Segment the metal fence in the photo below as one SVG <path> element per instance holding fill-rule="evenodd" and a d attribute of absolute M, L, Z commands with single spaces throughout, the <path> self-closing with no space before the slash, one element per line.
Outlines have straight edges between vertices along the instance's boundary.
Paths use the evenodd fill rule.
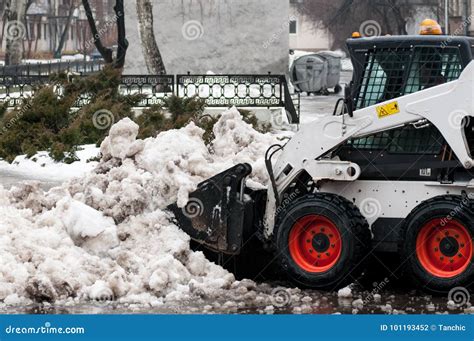
<path fill-rule="evenodd" d="M 261 107 L 284 106 L 284 99 L 282 95 L 285 81 L 284 76 L 276 75 L 181 75 L 177 75 L 177 95 L 180 97 L 190 97 L 197 96 L 201 98 L 205 98 L 208 106 L 238 106 Z"/>
<path fill-rule="evenodd" d="M 143 108 L 149 107 L 156 104 L 164 104 L 164 100 L 173 95 L 184 98 L 188 98 L 196 96 L 205 100 L 208 107 L 227 107 L 231 106 L 244 107 L 276 108 L 280 107 L 286 109 L 290 122 L 299 124 L 299 94 L 296 95 L 296 105 L 289 91 L 285 75 L 262 75 L 188 75 L 123 75 L 121 79 L 120 92 L 124 95 L 140 94 L 145 96 L 137 106 Z M 0 75 L 0 102 L 7 103 L 9 107 L 14 107 L 20 104 L 23 99 L 33 95 L 38 86 L 51 83 L 49 76 L 43 75 L 30 75 Z M 82 106 L 88 103 L 88 96 L 83 96 L 77 101 L 76 106 Z M 57 89 L 57 93 L 61 94 L 61 89 Z"/>
<path fill-rule="evenodd" d="M 150 107 L 151 105 L 164 104 L 164 99 L 168 98 L 174 94 L 175 94 L 175 77 L 172 75 L 122 75 L 120 89 L 122 94 L 126 95 L 139 94 L 144 95 L 144 99 L 139 102 L 137 107 Z"/>
<path fill-rule="evenodd" d="M 99 59 L 99 60 L 86 61 L 78 60 L 58 62 L 36 63 L 32 63 L 8 66 L 0 66 L 0 77 L 10 76 L 12 77 L 27 76 L 27 77 L 34 76 L 48 76 L 57 73 L 64 72 L 85 75 L 99 71 L 105 66 L 104 61 Z"/>

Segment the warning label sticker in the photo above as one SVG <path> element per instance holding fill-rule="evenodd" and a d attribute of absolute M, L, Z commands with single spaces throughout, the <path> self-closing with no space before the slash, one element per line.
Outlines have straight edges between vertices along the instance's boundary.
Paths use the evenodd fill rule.
<path fill-rule="evenodd" d="M 381 105 L 376 107 L 377 114 L 379 118 L 383 118 L 391 115 L 398 114 L 400 111 L 399 107 L 398 102 L 394 101 L 396 102 L 391 102 L 387 104 Z"/>

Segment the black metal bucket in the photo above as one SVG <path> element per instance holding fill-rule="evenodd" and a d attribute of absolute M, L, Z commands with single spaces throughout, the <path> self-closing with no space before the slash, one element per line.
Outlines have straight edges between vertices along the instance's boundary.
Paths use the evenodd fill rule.
<path fill-rule="evenodd" d="M 197 190 L 190 194 L 188 203 L 184 208 L 180 208 L 174 203 L 167 208 L 174 213 L 177 225 L 187 233 L 196 241 L 216 252 L 230 254 L 238 254 L 242 248 L 244 224 L 252 224 L 253 206 L 253 200 L 246 202 L 245 197 L 245 178 L 253 171 L 249 164 L 243 163 L 235 166 L 199 184 Z"/>

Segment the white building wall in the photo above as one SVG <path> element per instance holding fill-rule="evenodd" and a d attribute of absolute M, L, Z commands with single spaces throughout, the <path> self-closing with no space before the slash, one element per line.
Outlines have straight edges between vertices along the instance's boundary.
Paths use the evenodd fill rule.
<path fill-rule="evenodd" d="M 468 14 L 469 22 L 469 32 L 471 36 L 474 36 L 474 1 L 472 0 L 468 0 L 469 2 L 468 6 L 470 10 L 470 13 Z"/>
<path fill-rule="evenodd" d="M 205 73 L 209 71 L 216 73 L 283 73 L 287 71 L 289 46 L 288 33 L 289 1 L 284 0 L 153 0 L 154 32 L 168 74 L 187 73 Z M 147 73 L 139 35 L 136 11 L 126 11 L 127 36 L 130 43 L 126 61 L 125 73 Z M 127 0 L 127 8 L 133 8 L 137 0 Z"/>
<path fill-rule="evenodd" d="M 290 20 L 296 20 L 297 26 L 296 34 L 290 34 L 289 43 L 290 49 L 297 50 L 314 51 L 330 49 L 332 42 L 332 37 L 327 28 L 322 27 L 322 25 L 314 25 L 314 23 L 299 13 L 295 7 L 290 5 Z"/>

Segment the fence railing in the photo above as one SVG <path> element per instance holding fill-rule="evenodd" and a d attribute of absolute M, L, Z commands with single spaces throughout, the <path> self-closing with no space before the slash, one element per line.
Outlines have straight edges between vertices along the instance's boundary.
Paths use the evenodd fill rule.
<path fill-rule="evenodd" d="M 175 94 L 175 77 L 172 75 L 123 75 L 121 81 L 120 89 L 121 93 L 125 95 L 140 94 L 146 97 L 138 103 L 138 107 L 149 107 L 152 105 L 163 104 L 164 99 L 168 98 L 174 94 Z"/>
<path fill-rule="evenodd" d="M 85 75 L 99 71 L 105 66 L 104 61 L 99 59 L 100 60 L 94 60 L 88 61 L 78 60 L 55 62 L 39 63 L 31 63 L 8 66 L 0 66 L 0 76 L 10 76 L 14 77 L 23 76 L 48 76 L 57 73 L 64 72 Z"/>
<path fill-rule="evenodd" d="M 208 106 L 237 106 L 260 107 L 284 106 L 283 87 L 286 81 L 285 77 L 280 75 L 177 75 L 177 95 L 180 97 L 187 97 L 198 96 L 201 98 L 205 98 Z"/>
<path fill-rule="evenodd" d="M 243 74 L 227 75 L 188 75 L 123 75 L 121 79 L 120 92 L 125 95 L 140 94 L 145 96 L 137 106 L 143 108 L 156 104 L 164 104 L 165 99 L 173 95 L 184 98 L 196 96 L 205 100 L 208 107 L 227 107 L 231 106 L 244 107 L 261 107 L 274 108 L 278 107 L 285 108 L 289 119 L 291 123 L 299 123 L 299 98 L 296 107 L 289 91 L 285 75 L 247 75 Z M 0 74 L 0 103 L 8 103 L 9 108 L 17 106 L 27 97 L 33 96 L 38 86 L 50 83 L 50 77 L 41 75 L 25 75 L 9 76 Z M 88 103 L 88 96 L 82 96 L 75 105 L 82 106 Z M 57 93 L 61 94 L 61 89 L 57 89 Z"/>

